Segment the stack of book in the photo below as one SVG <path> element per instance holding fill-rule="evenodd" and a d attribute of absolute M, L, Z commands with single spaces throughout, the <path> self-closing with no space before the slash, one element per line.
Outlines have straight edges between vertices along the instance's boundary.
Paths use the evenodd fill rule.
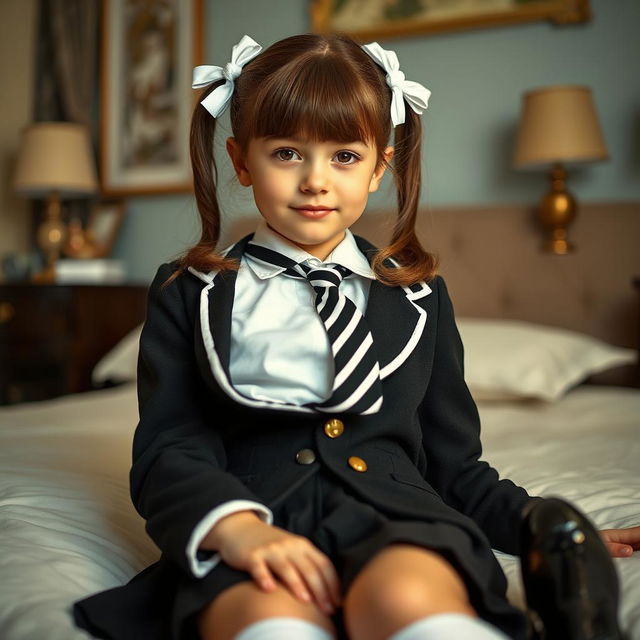
<path fill-rule="evenodd" d="M 55 282 L 59 284 L 111 284 L 122 283 L 126 278 L 126 270 L 123 261 L 115 259 L 108 259 L 61 259 L 56 262 L 55 267 Z"/>

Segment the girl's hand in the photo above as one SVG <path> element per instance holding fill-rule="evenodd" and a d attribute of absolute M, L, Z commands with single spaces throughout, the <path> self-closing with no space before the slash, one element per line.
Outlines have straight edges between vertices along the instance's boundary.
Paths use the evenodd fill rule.
<path fill-rule="evenodd" d="M 252 511 L 243 511 L 229 515 L 215 524 L 201 544 L 202 548 L 218 551 L 225 562 L 232 567 L 249 572 L 257 584 L 267 592 L 276 590 L 276 579 L 283 583 L 295 597 L 306 603 L 313 601 L 328 615 L 332 615 L 340 602 L 340 587 L 335 569 L 330 559 L 306 538 L 265 523 Z"/>
<path fill-rule="evenodd" d="M 601 530 L 600 534 L 612 557 L 628 557 L 632 555 L 635 550 L 640 550 L 640 525 L 632 528 Z"/>

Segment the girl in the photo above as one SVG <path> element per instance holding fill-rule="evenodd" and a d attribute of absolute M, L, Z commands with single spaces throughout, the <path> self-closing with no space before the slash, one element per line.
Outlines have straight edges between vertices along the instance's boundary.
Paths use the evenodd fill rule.
<path fill-rule="evenodd" d="M 100 637 L 223 640 L 322 640 L 342 636 L 356 640 L 527 637 L 526 618 L 505 599 L 506 580 L 490 548 L 516 553 L 523 509 L 537 501 L 482 461 L 477 410 L 463 380 L 461 347 L 444 281 L 435 275 L 435 260 L 417 242 L 414 226 L 420 190 L 421 113 L 427 106 L 429 90 L 404 78 L 394 53 L 339 36 L 301 35 L 282 40 L 264 51 L 245 35 L 225 67 L 197 67 L 193 85 L 206 87 L 192 118 L 191 147 L 195 191 L 202 222 L 202 238 L 181 260 L 161 267 L 151 287 L 139 358 L 140 421 L 134 438 L 131 496 L 163 556 L 129 583 L 75 604 L 76 622 Z M 220 230 L 213 145 L 216 119 L 229 104 L 233 134 L 225 144 L 240 184 L 251 188 L 263 219 L 255 232 L 221 254 L 215 252 Z M 398 214 L 391 245 L 379 251 L 348 229 L 363 214 L 369 193 L 377 189 L 386 169 L 392 170 L 398 193 Z"/>

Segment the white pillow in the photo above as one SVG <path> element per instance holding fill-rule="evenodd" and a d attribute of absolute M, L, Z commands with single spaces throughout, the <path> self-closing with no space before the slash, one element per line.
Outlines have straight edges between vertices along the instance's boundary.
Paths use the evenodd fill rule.
<path fill-rule="evenodd" d="M 92 380 L 94 384 L 99 385 L 107 381 L 116 382 L 124 382 L 136 380 L 137 375 L 137 365 L 140 337 L 143 325 L 139 325 L 116 344 L 117 345 L 101 358 L 92 371 Z"/>
<path fill-rule="evenodd" d="M 464 345 L 465 379 L 476 400 L 492 399 L 535 398 L 551 401 L 558 399 L 571 388 L 591 375 L 613 367 L 634 363 L 637 353 L 632 349 L 615 347 L 589 336 L 568 330 L 512 320 L 460 318 L 457 323 Z"/>

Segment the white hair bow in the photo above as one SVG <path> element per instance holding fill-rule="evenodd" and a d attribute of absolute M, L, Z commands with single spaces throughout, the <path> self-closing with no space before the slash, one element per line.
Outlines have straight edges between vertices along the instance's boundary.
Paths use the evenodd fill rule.
<path fill-rule="evenodd" d="M 405 80 L 405 75 L 399 68 L 399 61 L 394 51 L 384 49 L 376 42 L 372 42 L 361 46 L 386 72 L 386 82 L 392 91 L 391 112 L 391 118 L 394 126 L 405 123 L 405 98 L 416 114 L 421 114 L 428 106 L 428 102 L 431 92 L 424 86 L 416 82 Z"/>
<path fill-rule="evenodd" d="M 231 60 L 224 68 L 212 65 L 199 65 L 194 68 L 193 73 L 192 89 L 201 88 L 209 85 L 224 78 L 225 82 L 204 98 L 201 103 L 215 119 L 224 112 L 232 96 L 234 89 L 235 80 L 241 73 L 243 67 L 260 53 L 262 47 L 249 36 L 245 35 L 232 49 Z"/>

